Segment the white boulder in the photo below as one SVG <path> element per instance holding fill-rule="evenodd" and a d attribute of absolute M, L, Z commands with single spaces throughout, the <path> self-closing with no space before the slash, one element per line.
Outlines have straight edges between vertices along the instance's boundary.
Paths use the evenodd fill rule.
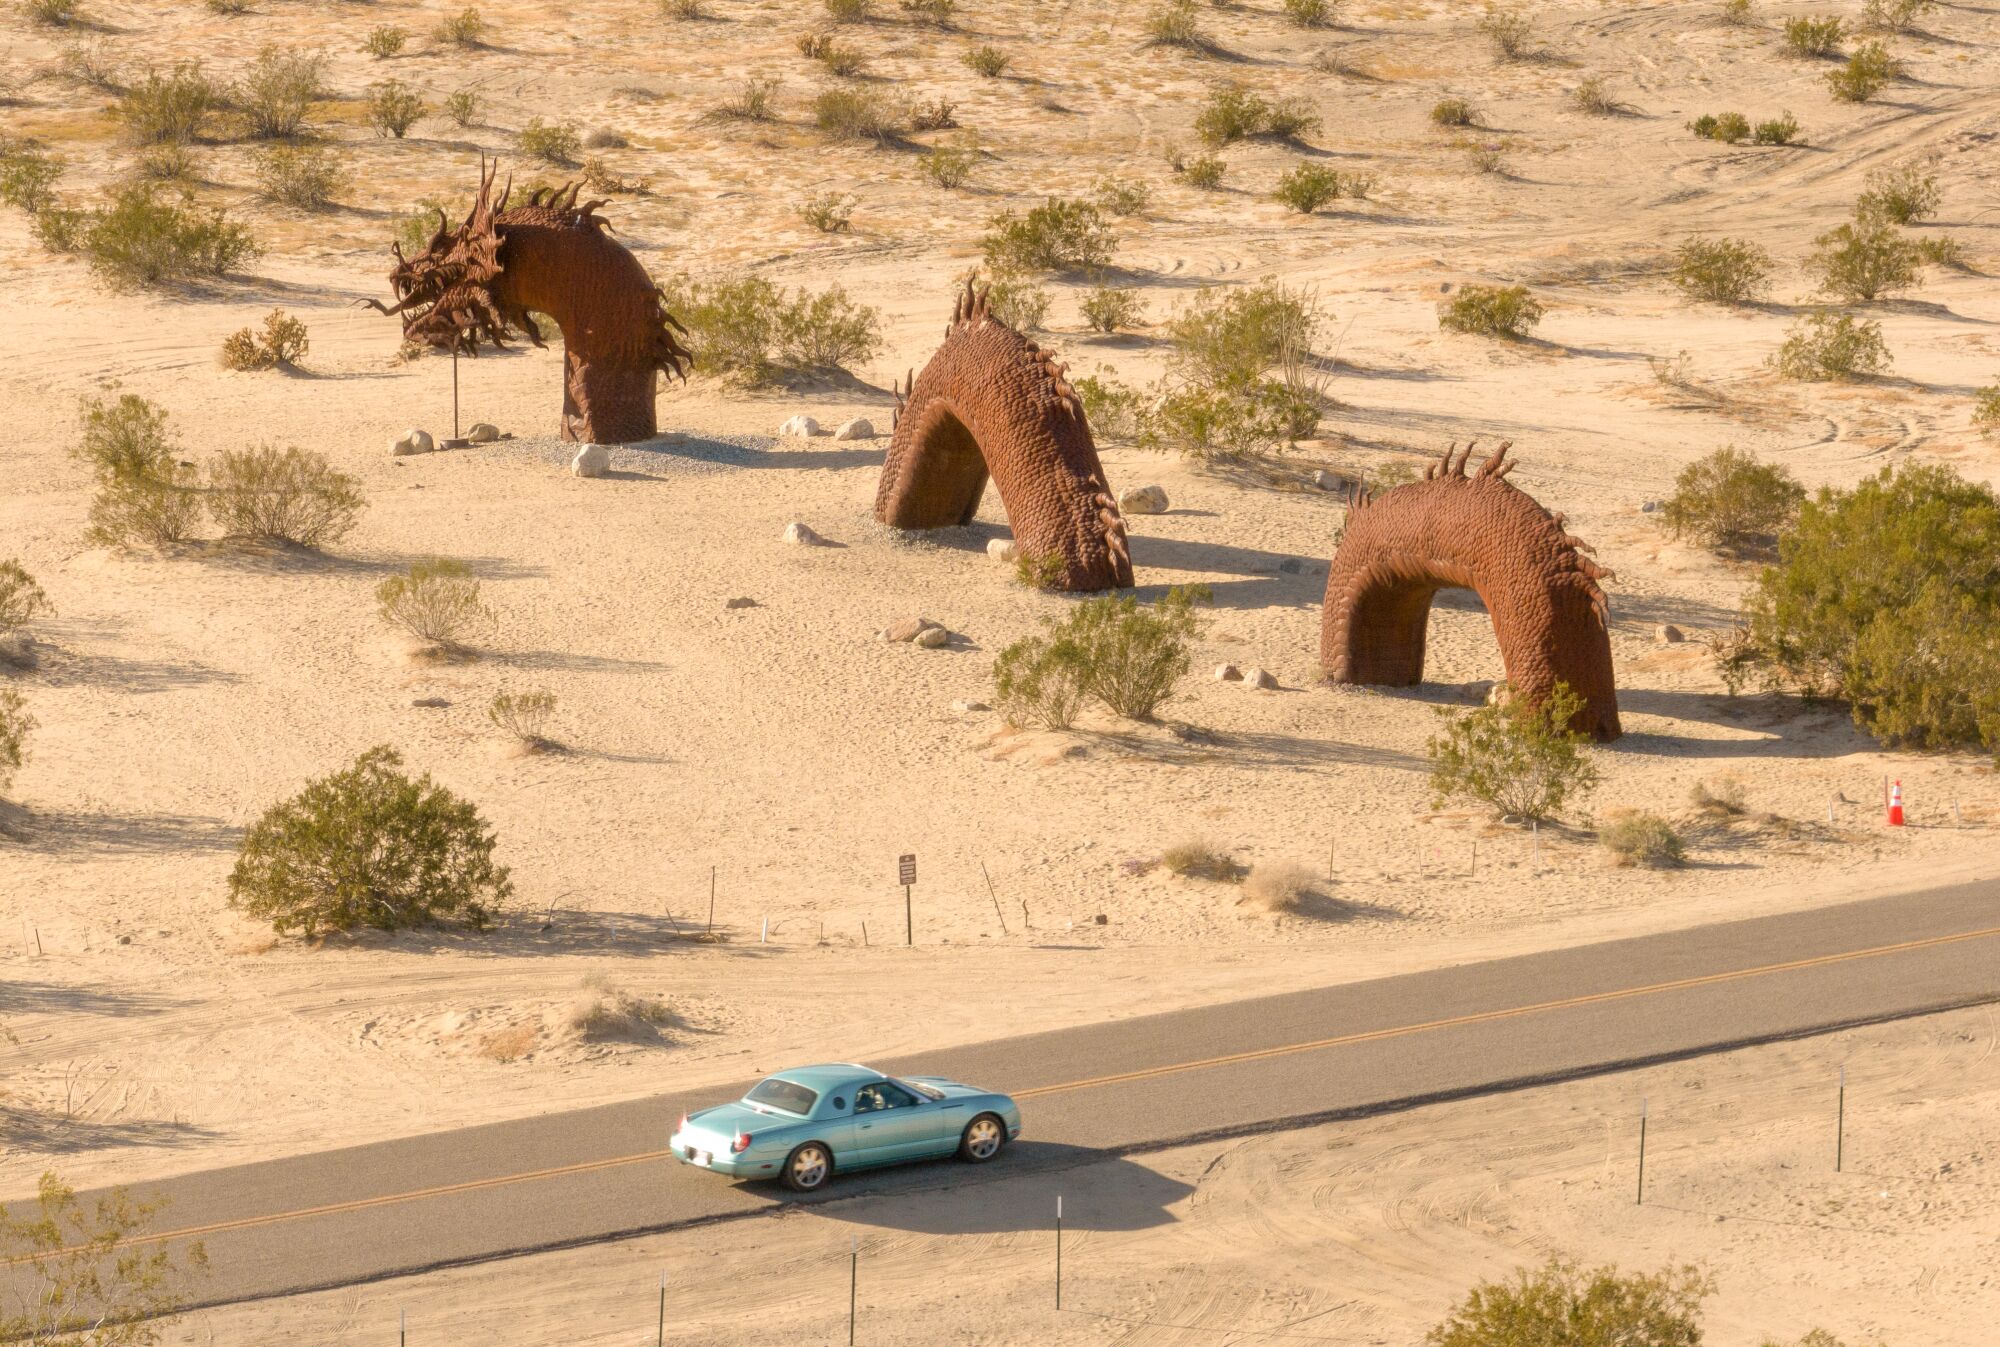
<path fill-rule="evenodd" d="M 498 427 L 490 423 L 480 422 L 470 427 L 466 433 L 465 438 L 469 443 L 478 444 L 490 443 L 499 440 L 500 434 Z"/>
<path fill-rule="evenodd" d="M 827 540 L 801 521 L 791 521 L 786 527 L 783 534 L 783 541 L 788 544 L 800 546 L 827 546 Z"/>
<path fill-rule="evenodd" d="M 399 457 L 433 452 L 435 448 L 434 439 L 429 433 L 420 429 L 412 428 L 403 436 L 392 442 L 391 455 Z"/>
<path fill-rule="evenodd" d="M 1267 690 L 1275 689 L 1279 686 L 1277 678 L 1267 670 L 1260 668 L 1252 668 L 1244 673 L 1243 680 L 1246 686 Z"/>
<path fill-rule="evenodd" d="M 1012 539 L 993 538 L 987 543 L 987 553 L 990 559 L 1003 564 L 1012 564 L 1018 560 L 1019 554 L 1018 544 Z"/>
<path fill-rule="evenodd" d="M 572 460 L 571 469 L 573 475 L 582 478 L 601 478 L 609 471 L 610 452 L 608 447 L 600 444 L 586 444 L 581 447 Z"/>
<path fill-rule="evenodd" d="M 929 649 L 941 648 L 948 643 L 950 633 L 944 627 L 934 625 L 925 628 L 915 636 L 913 643 L 917 647 Z"/>
<path fill-rule="evenodd" d="M 880 633 L 882 639 L 886 642 L 894 643 L 915 641 L 924 631 L 932 629 L 942 629 L 940 624 L 924 617 L 914 617 L 900 620 L 892 624 Z"/>
<path fill-rule="evenodd" d="M 833 438 L 838 441 L 873 439 L 877 435 L 871 421 L 866 418 L 853 418 L 840 424 L 833 433 Z"/>
<path fill-rule="evenodd" d="M 1242 681 L 1244 675 L 1239 667 L 1233 663 L 1224 663 L 1216 666 L 1213 672 L 1214 680 L 1220 682 L 1233 682 Z"/>
<path fill-rule="evenodd" d="M 821 434 L 819 423 L 811 416 L 800 414 L 793 416 L 782 423 L 778 430 L 779 437 L 811 437 Z"/>
<path fill-rule="evenodd" d="M 1168 496 L 1163 487 L 1154 484 L 1128 489 L 1120 494 L 1119 505 L 1121 512 L 1128 514 L 1161 514 L 1166 512 L 1169 506 Z"/>

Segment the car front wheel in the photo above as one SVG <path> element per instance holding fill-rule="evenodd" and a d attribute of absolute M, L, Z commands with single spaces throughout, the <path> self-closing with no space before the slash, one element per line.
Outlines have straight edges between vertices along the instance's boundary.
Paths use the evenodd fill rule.
<path fill-rule="evenodd" d="M 799 1192 L 812 1192 L 824 1186 L 833 1171 L 832 1156 L 820 1143 L 807 1143 L 795 1149 L 787 1158 L 783 1172 L 783 1181 L 787 1187 Z"/>
<path fill-rule="evenodd" d="M 977 1116 L 968 1124 L 962 1136 L 957 1157 L 969 1163 L 983 1163 L 998 1154 L 1005 1144 L 1006 1136 L 1004 1123 L 995 1115 L 989 1113 Z"/>

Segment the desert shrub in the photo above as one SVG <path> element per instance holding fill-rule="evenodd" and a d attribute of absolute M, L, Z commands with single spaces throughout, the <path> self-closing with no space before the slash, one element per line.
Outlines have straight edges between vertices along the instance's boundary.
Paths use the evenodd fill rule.
<path fill-rule="evenodd" d="M 912 128 L 917 131 L 932 131 L 953 128 L 958 125 L 955 115 L 956 104 L 951 100 L 940 95 L 929 100 L 913 102 L 909 108 L 909 117 Z"/>
<path fill-rule="evenodd" d="M 1855 208 L 1857 219 L 1865 223 L 1882 223 L 1905 226 L 1927 220 L 1935 214 L 1941 202 L 1941 192 L 1937 184 L 1934 164 L 1927 160 L 1914 160 L 1871 171 L 1867 176 Z"/>
<path fill-rule="evenodd" d="M 118 92 L 120 88 L 115 50 L 103 39 L 95 39 L 87 41 L 79 40 L 60 44 L 53 68 L 63 77 L 83 87 L 109 92 Z"/>
<path fill-rule="evenodd" d="M 1252 865 L 1242 883 L 1244 900 L 1270 912 L 1296 912 L 1313 893 L 1317 882 L 1317 876 L 1309 867 L 1292 861 L 1258 862 Z"/>
<path fill-rule="evenodd" d="M 1936 0 L 1866 0 L 1863 9 L 1863 23 L 1870 28 L 1900 33 L 1911 31 L 1920 19 L 1926 17 L 1936 9 Z"/>
<path fill-rule="evenodd" d="M 1160 0 L 1158 6 L 1147 18 L 1144 29 L 1148 45 L 1162 45 L 1197 51 L 1204 49 L 1208 44 L 1199 24 L 1198 10 L 1194 0 Z"/>
<path fill-rule="evenodd" d="M 165 198 L 155 183 L 134 183 L 115 188 L 110 205 L 92 210 L 79 224 L 80 246 L 93 272 L 114 288 L 146 287 L 226 274 L 259 255 L 257 246 L 244 225 L 230 219 L 223 207 L 203 208 L 184 197 L 177 200 Z"/>
<path fill-rule="evenodd" d="M 1439 707 L 1446 728 L 1428 741 L 1432 794 L 1438 805 L 1459 797 L 1486 805 L 1499 815 L 1529 821 L 1557 817 L 1567 803 L 1595 788 L 1599 774 L 1588 752 L 1586 736 L 1570 728 L 1571 719 L 1584 708 L 1582 699 L 1564 683 L 1558 682 L 1544 704 L 1536 706 L 1520 696 L 1506 696 L 1458 715 Z"/>
<path fill-rule="evenodd" d="M 800 49 L 803 54 L 816 61 L 830 74 L 843 78 L 858 76 L 865 66 L 865 59 L 857 49 L 844 45 L 829 34 L 807 34 L 801 38 Z"/>
<path fill-rule="evenodd" d="M 488 26 L 476 7 L 467 7 L 459 12 L 443 17 L 433 29 L 432 36 L 437 42 L 466 48 L 478 47 L 488 31 Z"/>
<path fill-rule="evenodd" d="M 1795 323 L 1777 352 L 1771 358 L 1771 366 L 1784 378 L 1813 382 L 1844 380 L 1886 371 L 1893 363 L 1879 323 L 1844 313 L 1817 312 Z"/>
<path fill-rule="evenodd" d="M 703 19 L 706 15 L 703 0 L 660 0 L 660 10 L 664 17 L 681 21 L 693 21 Z"/>
<path fill-rule="evenodd" d="M 1212 86 L 1192 125 L 1196 135 L 1207 146 L 1214 149 L 1255 135 L 1287 140 L 1299 139 L 1319 129 L 1322 121 L 1307 102 L 1295 97 L 1270 101 L 1230 80 Z"/>
<path fill-rule="evenodd" d="M 1232 879 L 1238 874 L 1238 867 L 1233 857 L 1206 838 L 1189 838 L 1166 848 L 1161 855 L 1160 864 L 1170 873 L 1183 878 L 1192 877 L 1219 881 Z"/>
<path fill-rule="evenodd" d="M 0 201 L 19 209 L 32 216 L 54 207 L 56 200 L 54 188 L 65 171 L 64 161 L 31 142 L 0 135 Z"/>
<path fill-rule="evenodd" d="M 1169 385 L 1157 390 L 1143 418 L 1138 441 L 1146 448 L 1181 452 L 1198 458 L 1231 457 L 1282 449 L 1316 429 L 1321 408 L 1274 379 L 1239 388 L 1215 388 L 1192 385 Z"/>
<path fill-rule="evenodd" d="M 1509 1281 L 1479 1283 L 1425 1338 L 1426 1347 L 1573 1347 L 1618 1344 L 1622 1347 L 1701 1347 L 1700 1303 L 1713 1291 L 1713 1281 L 1696 1267 L 1667 1268 L 1656 1274 L 1621 1274 L 1614 1266 L 1587 1270 L 1562 1257 L 1553 1257 L 1539 1269 L 1520 1268 Z"/>
<path fill-rule="evenodd" d="M 573 168 L 579 163 L 582 147 L 580 129 L 577 123 L 569 120 L 550 124 L 534 116 L 516 134 L 516 145 L 523 154 L 552 166 Z"/>
<path fill-rule="evenodd" d="M 82 16 L 75 0 L 20 0 L 19 9 L 23 17 L 31 23 L 51 27 L 66 27 L 79 22 Z"/>
<path fill-rule="evenodd" d="M 776 119 L 775 96 L 782 82 L 774 77 L 751 77 L 740 85 L 736 93 L 703 114 L 698 121 L 707 122 L 736 120 L 758 122 L 768 122 Z"/>
<path fill-rule="evenodd" d="M 976 74 L 989 78 L 995 78 L 1005 73 L 1012 61 L 1008 53 L 990 44 L 983 44 L 963 52 L 960 57 L 961 63 Z"/>
<path fill-rule="evenodd" d="M 1723 0 L 1718 12 L 1721 21 L 1725 26 L 1740 27 L 1750 26 L 1755 20 L 1753 0 Z"/>
<path fill-rule="evenodd" d="M 1630 809 L 1613 810 L 1598 829 L 1597 841 L 1622 864 L 1658 868 L 1677 867 L 1684 863 L 1686 854 L 1684 842 L 1667 818 L 1653 813 Z"/>
<path fill-rule="evenodd" d="M 1818 278 L 1822 292 L 1850 302 L 1863 303 L 1909 288 L 1921 277 L 1922 260 L 1916 245 L 1891 224 L 1862 221 L 1839 226 L 1815 239 L 1817 251 L 1803 262 L 1804 270 Z"/>
<path fill-rule="evenodd" d="M 1741 779 L 1732 774 L 1691 785 L 1689 792 L 1689 804 L 1698 813 L 1713 817 L 1735 817 L 1743 815 L 1747 810 L 1747 791 Z"/>
<path fill-rule="evenodd" d="M 1533 52 L 1533 30 L 1529 19 L 1520 12 L 1502 8 L 1489 3 L 1474 27 L 1488 40 L 1498 58 L 1509 61 L 1526 59 Z"/>
<path fill-rule="evenodd" d="M 837 23 L 860 22 L 869 18 L 872 8 L 872 0 L 822 0 L 824 9 L 831 19 Z"/>
<path fill-rule="evenodd" d="M 899 8 L 916 20 L 940 28 L 949 28 L 956 10 L 956 0 L 899 0 Z"/>
<path fill-rule="evenodd" d="M 779 360 L 789 369 L 817 372 L 849 369 L 871 358 L 881 347 L 880 314 L 874 307 L 856 302 L 836 283 L 814 294 L 803 287 L 778 311 L 776 350 Z"/>
<path fill-rule="evenodd" d="M 232 103 L 245 120 L 253 139 L 290 139 L 298 135 L 313 104 L 328 95 L 325 83 L 326 57 L 321 53 L 300 51 L 284 52 L 268 46 L 261 49 L 235 88 Z"/>
<path fill-rule="evenodd" d="M 1219 187 L 1226 172 L 1226 162 L 1218 156 L 1203 155 L 1188 159 L 1177 154 L 1170 159 L 1170 166 L 1177 176 L 1189 185 L 1204 190 L 1214 190 Z"/>
<path fill-rule="evenodd" d="M 475 90 L 457 90 L 445 97 L 442 106 L 445 113 L 457 127 L 468 128 L 477 125 L 480 112 L 480 98 Z"/>
<path fill-rule="evenodd" d="M 1337 0 L 1284 0 L 1283 9 L 1287 18 L 1294 26 L 1309 29 L 1320 29 L 1334 27 L 1337 21 Z"/>
<path fill-rule="evenodd" d="M 1323 119 L 1302 96 L 1289 96 L 1275 100 L 1269 105 L 1260 134 L 1283 141 L 1297 141 L 1319 130 Z"/>
<path fill-rule="evenodd" d="M 1501 140 L 1487 141 L 1467 139 L 1459 142 L 1459 147 L 1466 153 L 1468 165 L 1474 172 L 1485 174 L 1501 174 L 1507 171 L 1510 143 Z"/>
<path fill-rule="evenodd" d="M 199 61 L 182 61 L 164 72 L 152 68 L 120 95 L 111 110 L 130 138 L 141 145 L 165 141 L 186 142 L 202 138 L 210 119 L 223 103 L 223 90 L 203 72 Z"/>
<path fill-rule="evenodd" d="M 1137 179 L 1106 175 L 1100 177 L 1093 186 L 1090 199 L 1106 214 L 1123 217 L 1141 216 L 1151 201 L 1151 192 L 1146 183 Z"/>
<path fill-rule="evenodd" d="M 309 350 L 307 329 L 303 322 L 286 314 L 280 309 L 275 309 L 265 318 L 261 332 L 246 326 L 230 336 L 223 345 L 220 360 L 225 368 L 240 371 L 252 371 L 283 367 L 295 367 Z"/>
<path fill-rule="evenodd" d="M 480 599 L 480 583 L 469 567 L 453 559 L 434 557 L 414 562 L 405 573 L 384 579 L 375 589 L 379 611 L 384 620 L 407 631 L 434 649 L 449 651 L 463 650 L 472 632 L 492 622 L 492 613 Z"/>
<path fill-rule="evenodd" d="M 1300 163 L 1280 177 L 1273 194 L 1275 199 L 1298 213 L 1312 214 L 1322 206 L 1337 199 L 1340 195 L 1341 177 L 1336 170 L 1312 163 Z"/>
<path fill-rule="evenodd" d="M 995 665 L 996 701 L 1010 721 L 1066 728 L 1085 699 L 1096 699 L 1116 715 L 1147 720 L 1188 671 L 1191 661 L 1189 646 L 1202 627 L 1194 606 L 1208 598 L 1205 587 L 1175 587 L 1155 605 L 1142 608 L 1132 596 L 1109 596 L 1082 601 L 1059 621 L 1045 620 L 1047 633 L 1018 641 L 1004 650 Z"/>
<path fill-rule="evenodd" d="M 253 158 L 252 171 L 260 193 L 271 201 L 310 211 L 323 210 L 332 204 L 336 196 L 351 183 L 346 160 L 334 150 L 324 144 L 306 143 L 302 144 L 275 144 L 258 151 Z"/>
<path fill-rule="evenodd" d="M 1679 244 L 1670 277 L 1672 283 L 1691 298 L 1729 304 L 1742 304 L 1756 301 L 1767 291 L 1773 262 L 1767 251 L 1751 241 L 1736 239 L 1706 239 L 1691 237 Z"/>
<path fill-rule="evenodd" d="M 51 1169 L 43 1171 L 35 1197 L 0 1209 L 0 1254 L 16 1265 L 5 1309 L 0 1309 L 0 1338 L 45 1347 L 153 1347 L 189 1300 L 190 1291 L 209 1263 L 199 1241 L 178 1254 L 152 1233 L 152 1221 L 166 1203 L 136 1198 L 122 1185 L 85 1201 Z M 29 1127 L 38 1127 L 33 1110 L 21 1111 L 17 1102 L 8 1112 Z M 0 1042 L 17 1042 L 0 1024 Z"/>
<path fill-rule="evenodd" d="M 1697 137 L 1734 145 L 1749 138 L 1754 132 L 1747 118 L 1742 113 L 1727 112 L 1719 114 L 1703 114 L 1687 123 L 1687 129 Z"/>
<path fill-rule="evenodd" d="M 1451 97 L 1437 101 L 1429 111 L 1429 119 L 1434 125 L 1451 128 L 1467 128 L 1477 125 L 1475 110 L 1468 100 L 1458 97 Z"/>
<path fill-rule="evenodd" d="M 81 408 L 78 440 L 71 452 L 92 470 L 96 486 L 89 514 L 88 540 L 99 545 L 116 546 L 139 543 L 157 546 L 179 542 L 191 537 L 201 512 L 201 497 L 195 486 L 195 470 L 181 465 L 178 447 L 167 431 L 165 412 L 138 396 L 126 393 L 113 402 L 89 400 Z"/>
<path fill-rule="evenodd" d="M 25 700 L 14 689 L 0 687 L 0 797 L 10 788 L 14 778 L 27 759 L 27 738 L 37 723 L 26 709 Z M 0 1208 L 0 1215 L 4 1215 L 4 1208 Z"/>
<path fill-rule="evenodd" d="M 896 113 L 879 94 L 869 89 L 834 88 L 822 91 L 813 99 L 813 124 L 820 131 L 837 140 L 873 140 L 881 144 L 895 139 L 901 128 Z"/>
<path fill-rule="evenodd" d="M 547 736 L 548 723 L 555 709 L 556 698 L 545 689 L 518 693 L 502 692 L 495 695 L 488 707 L 488 718 L 494 725 L 515 738 L 524 747 L 535 751 L 552 743 Z"/>
<path fill-rule="evenodd" d="M 313 451 L 265 445 L 245 450 L 224 450 L 209 464 L 207 501 L 211 515 L 226 537 L 287 542 L 310 549 L 337 541 L 351 531 L 365 505 L 357 479 L 334 469 L 325 456 Z"/>
<path fill-rule="evenodd" d="M 800 55 L 808 59 L 817 60 L 823 55 L 826 49 L 834 40 L 830 33 L 814 29 L 799 34 L 795 40 L 795 46 Z"/>
<path fill-rule="evenodd" d="M 393 25 L 378 25 L 369 32 L 364 40 L 363 51 L 377 59 L 388 59 L 401 53 L 405 48 L 408 36 L 406 30 Z"/>
<path fill-rule="evenodd" d="M 950 143 L 933 146 L 922 153 L 918 160 L 918 173 L 934 185 L 948 189 L 957 188 L 967 182 L 979 161 L 976 139 L 968 135 L 960 137 Z"/>
<path fill-rule="evenodd" d="M 609 193 L 623 193 L 635 195 L 647 195 L 651 193 L 651 180 L 640 177 L 626 177 L 614 171 L 601 156 L 585 156 L 579 175 L 586 186 L 594 191 Z"/>
<path fill-rule="evenodd" d="M 1088 376 L 1075 380 L 1073 386 L 1084 407 L 1087 421 L 1098 439 L 1132 439 L 1142 430 L 1141 421 L 1146 411 L 1142 391 L 1118 381 L 1108 367 L 1103 367 L 1104 377 Z"/>
<path fill-rule="evenodd" d="M 1838 17 L 1799 16 L 1785 20 L 1783 32 L 1784 45 L 1792 55 L 1803 57 L 1825 57 L 1837 53 L 1845 34 L 1844 22 Z"/>
<path fill-rule="evenodd" d="M 1609 92 L 1608 77 L 1603 75 L 1591 75 L 1582 79 L 1569 91 L 1568 100 L 1573 108 L 1588 115 L 1607 116 L 1615 115 L 1623 110 L 1623 105 Z"/>
<path fill-rule="evenodd" d="M 996 659 L 993 672 L 996 707 L 1010 725 L 1063 730 L 1071 728 L 1087 699 L 1081 670 L 1073 651 L 1057 637 L 1027 636 L 1007 646 Z M 1056 578 L 1060 578 L 1062 560 L 1055 556 Z"/>
<path fill-rule="evenodd" d="M 1205 456 L 1212 454 L 1234 455 L 1283 446 L 1315 429 L 1321 409 L 1320 394 L 1310 375 L 1312 344 L 1325 319 L 1311 291 L 1288 288 L 1268 278 L 1253 286 L 1203 289 L 1168 323 L 1170 378 L 1157 391 L 1140 429 L 1140 440 L 1149 446 Z"/>
<path fill-rule="evenodd" d="M 1678 475 L 1674 492 L 1662 505 L 1663 523 L 1674 536 L 1727 552 L 1741 552 L 1772 544 L 1797 515 L 1806 491 L 1783 466 L 1764 463 L 1732 447 L 1724 447 L 1686 466 Z"/>
<path fill-rule="evenodd" d="M 1761 145 L 1788 146 L 1800 143 L 1800 125 L 1795 117 L 1787 111 L 1776 117 L 1756 123 L 1752 133 L 1753 143 Z"/>
<path fill-rule="evenodd" d="M 427 106 L 417 92 L 399 80 L 391 79 L 370 86 L 366 107 L 369 123 L 379 137 L 403 138 L 411 127 L 427 113 Z"/>
<path fill-rule="evenodd" d="M 1118 240 L 1095 204 L 1082 200 L 1052 197 L 1021 215 L 1011 209 L 991 218 L 981 245 L 988 266 L 999 272 L 1037 271 L 1068 272 L 1100 268 L 1108 264 Z"/>
<path fill-rule="evenodd" d="M 803 287 L 790 295 L 762 277 L 744 276 L 703 283 L 679 275 L 664 287 L 667 306 L 688 329 L 696 370 L 751 384 L 767 382 L 785 371 L 820 371 L 853 366 L 872 357 L 881 343 L 879 311 L 853 301 L 839 284 L 815 293 Z"/>
<path fill-rule="evenodd" d="M 1845 64 L 1827 73 L 1826 81 L 1835 100 L 1856 103 L 1866 103 L 1902 73 L 1902 66 L 1883 43 L 1873 40 L 1861 44 L 1853 51 Z"/>
<path fill-rule="evenodd" d="M 38 616 L 53 613 L 53 608 L 44 591 L 18 560 L 0 561 L 0 638 L 12 634 Z"/>
<path fill-rule="evenodd" d="M 1439 326 L 1446 330 L 1511 339 L 1521 338 L 1540 322 L 1544 310 L 1523 285 L 1499 286 L 1467 284 L 1439 305 Z"/>
<path fill-rule="evenodd" d="M 995 273 L 983 288 L 990 313 L 1000 321 L 1020 332 L 1043 331 L 1052 302 L 1051 293 L 1033 277 L 1016 273 Z"/>
<path fill-rule="evenodd" d="M 851 194 L 831 191 L 815 194 L 805 199 L 797 209 L 802 220 L 820 232 L 831 233 L 849 230 L 855 199 Z"/>
<path fill-rule="evenodd" d="M 1144 298 L 1134 289 L 1099 286 L 1091 290 L 1081 302 L 1081 313 L 1091 330 L 1102 333 L 1112 333 L 1132 328 L 1143 320 Z"/>
<path fill-rule="evenodd" d="M 1974 407 L 1972 415 L 1972 424 L 1989 434 L 2000 427 L 2000 384 L 1995 384 L 1977 390 L 1974 396 Z"/>
<path fill-rule="evenodd" d="M 1296 352 L 1309 351 L 1325 320 L 1314 293 L 1266 278 L 1251 286 L 1202 288 L 1168 325 L 1172 366 L 1188 382 L 1210 388 L 1241 388 L 1254 385 Z"/>
<path fill-rule="evenodd" d="M 227 16 L 238 16 L 250 12 L 249 0 L 205 0 L 205 7 L 214 13 Z"/>
<path fill-rule="evenodd" d="M 391 930 L 455 921 L 482 930 L 498 915 L 513 892 L 508 870 L 492 860 L 497 841 L 475 806 L 434 783 L 427 774 L 414 779 L 400 771 L 402 758 L 385 745 L 362 753 L 351 767 L 310 783 L 299 794 L 268 809 L 242 838 L 229 880 L 229 903 L 257 919 L 268 919 L 278 934 L 296 931 L 310 939 L 321 931 L 348 931 L 363 927 Z"/>
<path fill-rule="evenodd" d="M 192 147 L 182 142 L 162 142 L 142 147 L 134 155 L 134 170 L 143 178 L 159 182 L 188 183 L 195 175 L 197 161 Z"/>

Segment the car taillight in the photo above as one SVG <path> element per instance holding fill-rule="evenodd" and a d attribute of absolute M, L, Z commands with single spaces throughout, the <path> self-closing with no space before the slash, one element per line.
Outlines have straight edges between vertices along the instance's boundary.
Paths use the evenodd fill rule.
<path fill-rule="evenodd" d="M 681 1116 L 677 1130 L 681 1132 L 685 1132 L 689 1124 L 689 1115 L 685 1113 Z"/>
<path fill-rule="evenodd" d="M 752 1141 L 752 1137 L 746 1133 L 738 1133 L 733 1140 L 731 1146 L 731 1153 L 741 1153 L 748 1149 Z"/>

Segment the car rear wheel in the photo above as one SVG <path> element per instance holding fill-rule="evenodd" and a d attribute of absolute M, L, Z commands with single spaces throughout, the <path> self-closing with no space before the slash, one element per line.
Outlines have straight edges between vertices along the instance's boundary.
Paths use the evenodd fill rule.
<path fill-rule="evenodd" d="M 810 1192 L 821 1188 L 832 1174 L 833 1164 L 831 1155 L 822 1144 L 814 1142 L 798 1146 L 788 1157 L 784 1166 L 782 1178 L 786 1186 L 797 1192 Z"/>
<path fill-rule="evenodd" d="M 988 1113 L 976 1116 L 968 1125 L 962 1135 L 957 1157 L 969 1163 L 983 1163 L 998 1154 L 1007 1141 L 1004 1123 L 995 1115 Z"/>

